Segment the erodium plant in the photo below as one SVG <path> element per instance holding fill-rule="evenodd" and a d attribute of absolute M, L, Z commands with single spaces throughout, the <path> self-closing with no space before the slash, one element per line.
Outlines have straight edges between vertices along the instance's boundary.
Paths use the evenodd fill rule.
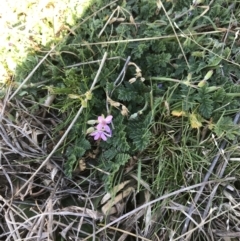
<path fill-rule="evenodd" d="M 65 166 L 66 174 L 71 176 L 72 172 L 77 166 L 78 160 L 94 149 L 98 147 L 97 163 L 111 175 L 101 177 L 106 179 L 106 185 L 111 185 L 115 174 L 127 163 L 132 156 L 147 152 L 156 138 L 167 137 L 174 139 L 176 134 L 188 129 L 191 134 L 191 140 L 203 140 L 213 133 L 220 138 L 232 140 L 239 134 L 237 127 L 233 124 L 232 117 L 240 107 L 239 100 L 240 86 L 238 82 L 238 77 L 240 57 L 236 35 L 229 33 L 229 38 L 227 42 L 223 42 L 220 32 L 229 27 L 228 21 L 229 13 L 221 4 L 228 5 L 225 0 L 214 1 L 210 8 L 203 8 L 200 3 L 192 4 L 192 1 L 162 1 L 168 15 L 163 12 L 163 8 L 154 1 L 125 1 L 121 0 L 107 7 L 101 8 L 109 3 L 108 0 L 97 1 L 86 11 L 86 16 L 92 16 L 81 23 L 81 27 L 76 27 L 67 38 L 58 45 L 48 61 L 43 64 L 31 79 L 34 84 L 41 79 L 51 79 L 51 84 L 26 92 L 30 97 L 45 96 L 47 91 L 56 96 L 54 108 L 64 115 L 66 121 L 58 126 L 64 130 L 78 110 L 80 105 L 85 107 L 81 116 L 69 135 L 63 150 L 67 160 Z M 96 86 L 89 97 L 89 90 L 98 69 L 98 64 L 101 60 L 104 52 L 108 52 L 108 58 L 105 63 Z M 22 76 L 30 71 L 26 62 L 22 67 Z M 88 120 L 96 120 L 89 132 Z M 31 66 L 37 64 L 38 59 L 31 58 Z M 217 20 L 221 15 L 221 21 Z M 169 23 L 169 19 L 174 22 Z"/>

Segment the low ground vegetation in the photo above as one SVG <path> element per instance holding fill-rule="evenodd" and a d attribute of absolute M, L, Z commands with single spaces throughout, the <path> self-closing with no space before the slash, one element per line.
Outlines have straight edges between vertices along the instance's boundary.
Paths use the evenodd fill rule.
<path fill-rule="evenodd" d="M 239 134 L 240 103 L 239 66 L 239 22 L 240 6 L 238 1 L 197 1 L 125 0 L 84 2 L 62 0 L 58 1 L 28 1 L 23 5 L 12 5 L 10 1 L 6 1 L 6 8 L 12 15 L 2 11 L 1 16 L 4 32 L 1 49 L 1 100 L 0 104 L 1 118 L 1 185 L 0 194 L 1 228 L 0 240 L 189 240 L 238 240 L 239 234 Z"/>

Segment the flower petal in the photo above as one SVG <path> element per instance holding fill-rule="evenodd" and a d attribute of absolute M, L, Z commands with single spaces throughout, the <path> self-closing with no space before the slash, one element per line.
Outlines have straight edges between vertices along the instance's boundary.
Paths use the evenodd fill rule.
<path fill-rule="evenodd" d="M 97 132 L 95 136 L 94 135 L 94 140 L 99 140 L 97 139 L 101 138 L 101 133 Z"/>
<path fill-rule="evenodd" d="M 107 137 L 106 137 L 104 132 L 102 132 L 100 136 L 100 138 L 104 141 L 108 140 L 107 139 Z"/>
<path fill-rule="evenodd" d="M 94 140 L 98 140 L 100 137 L 101 133 L 97 131 L 95 131 L 93 132 L 89 135 L 94 137 Z"/>
<path fill-rule="evenodd" d="M 113 117 L 114 116 L 110 115 L 105 118 L 105 122 L 108 124 L 111 123 Z"/>
<path fill-rule="evenodd" d="M 106 123 L 105 125 L 101 123 L 99 123 L 96 127 L 97 130 L 99 131 L 103 131 L 105 128 Z"/>
<path fill-rule="evenodd" d="M 109 126 L 107 125 L 105 125 L 104 128 L 106 132 L 111 133 L 111 130 Z"/>
<path fill-rule="evenodd" d="M 105 118 L 103 116 L 99 116 L 98 119 L 99 124 L 100 123 L 104 123 L 105 122 Z"/>

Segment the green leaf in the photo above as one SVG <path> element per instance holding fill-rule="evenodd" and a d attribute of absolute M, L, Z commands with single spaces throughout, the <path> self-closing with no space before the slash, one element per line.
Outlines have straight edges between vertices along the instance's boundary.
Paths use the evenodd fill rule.
<path fill-rule="evenodd" d="M 118 152 L 115 148 L 111 148 L 109 149 L 105 151 L 104 151 L 103 155 L 104 159 L 106 159 L 108 161 L 112 161 L 117 154 Z"/>
<path fill-rule="evenodd" d="M 118 93 L 118 98 L 121 102 L 121 100 L 124 101 L 130 101 L 134 98 L 135 98 L 137 94 L 136 90 L 135 92 L 132 88 L 127 88 L 123 86 L 121 86 L 120 88 L 119 86 Z"/>
<path fill-rule="evenodd" d="M 212 114 L 213 108 L 213 102 L 210 94 L 208 94 L 207 90 L 207 86 L 202 86 L 204 87 L 200 88 L 199 89 L 198 99 L 200 103 L 199 108 L 199 113 L 205 118 L 210 118 Z"/>
<path fill-rule="evenodd" d="M 64 166 L 64 170 L 66 175 L 69 177 L 71 177 L 77 160 L 76 155 L 72 153 L 68 158 Z"/>
<path fill-rule="evenodd" d="M 220 137 L 225 137 L 229 139 L 230 140 L 234 140 L 237 134 L 238 136 L 240 135 L 238 126 L 234 124 L 231 118 L 229 117 L 221 117 L 216 124 L 215 124 L 213 129 L 217 136 Z"/>

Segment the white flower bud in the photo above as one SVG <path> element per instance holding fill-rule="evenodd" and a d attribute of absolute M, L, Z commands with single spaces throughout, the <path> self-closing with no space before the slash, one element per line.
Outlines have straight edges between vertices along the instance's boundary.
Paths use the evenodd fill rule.
<path fill-rule="evenodd" d="M 137 118 L 138 117 L 138 113 L 135 113 L 131 115 L 129 119 L 132 120 Z"/>
<path fill-rule="evenodd" d="M 94 127 L 91 127 L 87 129 L 86 133 L 87 134 L 85 135 L 90 134 L 95 131 Z"/>
<path fill-rule="evenodd" d="M 96 120 L 90 120 L 86 122 L 88 123 L 86 124 L 93 125 L 97 123 L 99 122 Z"/>
<path fill-rule="evenodd" d="M 136 80 L 136 78 L 132 78 L 129 80 L 129 84 L 130 82 L 131 84 L 135 82 Z"/>

